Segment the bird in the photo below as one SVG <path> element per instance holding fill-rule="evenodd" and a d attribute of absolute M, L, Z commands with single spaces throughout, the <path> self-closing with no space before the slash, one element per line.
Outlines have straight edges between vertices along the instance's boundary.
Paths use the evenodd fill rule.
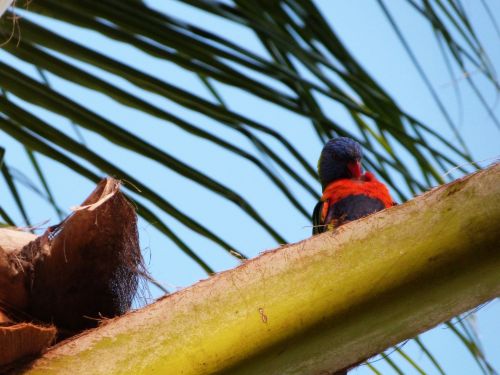
<path fill-rule="evenodd" d="M 322 149 L 318 163 L 318 173 L 322 188 L 322 195 L 321 199 L 314 208 L 312 217 L 313 223 L 313 235 L 338 227 L 346 223 L 363 217 L 392 206 L 396 204 L 392 198 L 386 185 L 378 180 L 373 173 L 367 171 L 363 173 L 362 164 L 362 149 L 359 143 L 349 137 L 337 137 L 328 141 Z"/>

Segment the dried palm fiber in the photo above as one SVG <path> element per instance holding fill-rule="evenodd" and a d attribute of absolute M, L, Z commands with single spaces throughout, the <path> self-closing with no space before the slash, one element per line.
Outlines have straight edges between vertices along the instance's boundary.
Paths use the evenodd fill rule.
<path fill-rule="evenodd" d="M 0 230 L 0 308 L 12 310 L 21 310 L 25 309 L 28 303 L 28 291 L 24 269 L 28 265 L 25 265 L 19 255 L 22 247 L 37 237 L 35 235 L 17 230 L 2 228 Z"/>
<path fill-rule="evenodd" d="M 37 354 L 47 347 L 54 341 L 56 333 L 56 328 L 52 326 L 42 326 L 29 323 L 20 323 L 7 326 L 0 326 L 0 372 L 3 373 L 5 366 L 14 362 L 27 356 L 32 356 Z"/>
<path fill-rule="evenodd" d="M 135 210 L 119 190 L 120 184 L 117 180 L 110 178 L 103 179 L 81 206 L 77 207 L 71 215 L 58 225 L 50 228 L 41 236 L 23 247 L 20 256 L 29 267 L 25 270 L 28 274 L 29 301 L 27 311 L 30 315 L 43 322 L 53 323 L 60 329 L 74 333 L 87 328 L 95 327 L 100 319 L 114 317 L 122 314 L 130 308 L 139 283 L 139 274 L 144 274 L 142 257 L 139 246 Z"/>
<path fill-rule="evenodd" d="M 41 326 L 28 323 L 15 323 L 6 312 L 9 311 L 14 316 L 26 308 L 28 301 L 28 292 L 23 263 L 18 256 L 23 246 L 37 237 L 32 234 L 13 229 L 0 228 L 0 368 L 0 372 L 4 371 L 4 366 L 25 357 L 37 354 L 53 342 L 56 334 L 56 329 L 52 326 Z"/>
<path fill-rule="evenodd" d="M 37 325 L 27 322 L 54 323 L 59 329 L 59 338 L 97 325 L 100 318 L 119 316 L 129 308 L 137 289 L 140 274 L 146 276 L 138 243 L 135 210 L 119 191 L 120 183 L 110 177 L 102 181 L 81 206 L 75 209 L 74 213 L 58 225 L 50 228 L 40 237 L 14 229 L 0 228 L 0 372 L 24 357 L 38 354 L 55 340 L 56 330 L 55 326 Z"/>

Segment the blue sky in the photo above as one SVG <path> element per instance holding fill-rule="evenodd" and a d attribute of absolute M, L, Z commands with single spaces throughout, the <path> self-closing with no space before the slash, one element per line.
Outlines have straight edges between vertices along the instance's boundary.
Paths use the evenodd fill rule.
<path fill-rule="evenodd" d="M 310 236 L 310 223 L 296 211 L 254 166 L 203 140 L 199 139 L 158 119 L 118 104 L 110 98 L 48 74 L 51 85 L 75 100 L 192 165 L 240 193 L 291 243 Z M 374 0 L 339 1 L 331 0 L 317 0 L 317 4 L 340 37 L 363 65 L 405 110 L 454 141 L 453 136 L 429 93 Z M 276 246 L 275 241 L 232 204 L 153 162 L 123 150 L 90 132 L 82 129 L 86 144 L 148 184 L 183 211 L 193 216 L 249 256 L 256 256 L 259 252 Z M 430 27 L 404 1 L 391 1 L 389 5 L 441 99 L 457 122 L 475 160 L 492 159 L 500 155 L 500 133 L 457 69 L 452 80 L 448 73 Z M 247 94 L 236 88 L 214 83 L 232 110 L 270 125 L 288 138 L 314 166 L 322 146 L 306 119 Z M 62 23 L 43 19 L 44 23 L 73 40 L 91 44 L 93 48 L 210 100 L 212 96 L 194 75 L 168 62 L 162 61 L 91 32 L 84 31 Z M 176 290 L 206 277 L 202 270 L 146 222 L 140 220 L 139 227 L 142 247 L 152 275 L 170 290 Z M 235 143 L 252 154 L 259 155 L 246 139 L 205 116 L 186 109 L 161 97 L 146 92 L 122 79 L 78 62 L 71 62 L 203 128 Z M 174 1 L 150 0 L 148 4 L 226 36 L 257 53 L 267 56 L 258 41 L 248 30 Z M 479 370 L 450 330 L 439 327 L 422 336 L 424 341 L 437 353 L 444 367 L 452 374 L 480 374 Z M 40 157 L 59 205 L 67 210 L 82 201 L 94 185 L 48 158 Z M 234 267 L 238 262 L 207 240 L 193 233 L 175 221 L 156 210 L 159 216 L 214 268 L 220 270 Z M 476 314 L 477 326 L 491 360 L 500 370 L 500 321 L 500 303 L 492 302 Z M 500 71 L 500 39 L 478 1 L 463 1 L 496 68 Z M 0 132 L 0 145 L 6 149 L 6 162 L 36 181 L 35 175 L 21 146 L 14 140 Z M 30 190 L 20 187 L 33 223 L 58 222 L 51 207 Z M 73 136 L 72 128 L 67 119 L 24 103 L 53 125 Z M 476 72 L 470 71 L 494 112 L 500 116 L 497 94 Z M 31 67 L 0 50 L 0 59 L 10 62 L 35 78 L 38 73 Z M 312 209 L 315 201 L 301 189 L 284 178 L 301 202 Z M 22 222 L 10 196 L 4 192 L 0 203 L 18 222 Z M 350 120 L 346 113 L 335 105 L 328 104 L 327 111 L 338 121 L 349 125 Z M 418 352 L 411 342 L 404 347 L 423 361 L 423 366 L 432 373 L 432 368 Z M 280 146 L 270 139 L 263 139 L 281 155 L 285 155 Z M 500 14 L 500 3 L 489 0 L 493 14 Z M 394 353 L 392 357 L 412 375 L 413 371 Z M 384 373 L 391 373 L 381 360 L 375 364 Z M 457 101 L 453 85 L 461 91 L 461 105 Z M 365 366 L 354 372 L 359 374 L 372 373 Z M 8 191 L 2 180 L 0 191 Z M 291 167 L 297 167 L 293 160 L 289 160 Z M 154 297 L 160 292 L 152 289 Z"/>

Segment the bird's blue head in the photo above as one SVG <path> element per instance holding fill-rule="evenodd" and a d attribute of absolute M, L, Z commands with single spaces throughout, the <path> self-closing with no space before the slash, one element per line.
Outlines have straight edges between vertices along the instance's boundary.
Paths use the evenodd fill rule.
<path fill-rule="evenodd" d="M 322 150 L 318 165 L 318 171 L 323 190 L 332 182 L 339 179 L 349 179 L 353 178 L 357 179 L 361 177 L 362 173 L 361 163 L 362 155 L 362 150 L 360 144 L 350 138 L 344 137 L 338 137 L 328 141 Z"/>

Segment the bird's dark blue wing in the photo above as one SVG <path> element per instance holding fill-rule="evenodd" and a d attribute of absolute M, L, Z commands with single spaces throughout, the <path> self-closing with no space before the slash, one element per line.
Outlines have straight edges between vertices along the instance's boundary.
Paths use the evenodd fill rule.
<path fill-rule="evenodd" d="M 313 235 L 321 233 L 325 231 L 324 224 L 322 220 L 322 216 L 323 206 L 326 202 L 320 201 L 315 205 L 312 216 L 313 227 L 312 232 Z"/>

